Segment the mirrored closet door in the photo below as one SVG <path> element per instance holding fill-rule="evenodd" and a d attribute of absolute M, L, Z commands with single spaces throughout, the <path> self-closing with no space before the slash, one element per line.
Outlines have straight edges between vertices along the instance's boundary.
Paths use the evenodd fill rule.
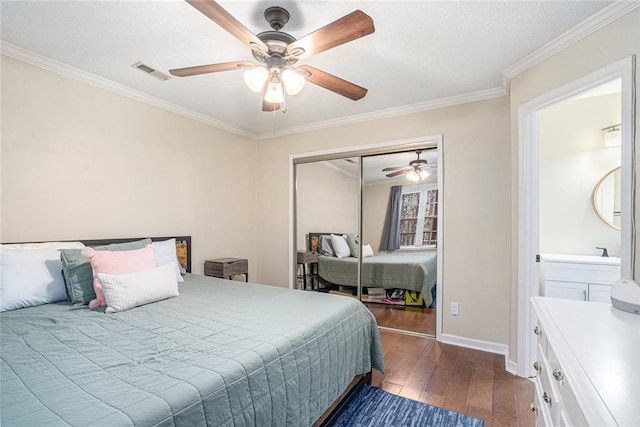
<path fill-rule="evenodd" d="M 316 161 L 296 165 L 296 274 L 296 284 L 298 289 L 312 290 L 350 295 L 357 295 L 358 271 L 357 258 L 353 257 L 346 241 L 342 236 L 358 234 L 359 221 L 359 157 Z M 323 257 L 323 280 L 319 274 L 319 257 Z M 334 260 L 346 260 L 351 263 L 344 268 L 342 264 L 330 263 Z M 344 240 L 344 245 L 339 245 L 340 241 L 332 242 L 332 234 L 335 240 L 338 236 Z"/>
<path fill-rule="evenodd" d="M 436 280 L 438 220 L 437 153 L 435 149 L 421 150 L 362 157 L 363 181 L 362 238 L 363 248 L 362 287 L 362 300 L 376 317 L 379 326 L 398 330 L 435 335 L 436 327 Z"/>
<path fill-rule="evenodd" d="M 359 153 L 345 157 L 325 157 L 318 159 L 305 159 L 294 165 L 295 187 L 296 289 L 331 293 L 360 299 L 375 316 L 380 327 L 408 332 L 436 336 L 436 286 L 439 225 L 438 216 L 438 155 L 433 143 L 425 143 L 414 148 L 391 152 Z"/>

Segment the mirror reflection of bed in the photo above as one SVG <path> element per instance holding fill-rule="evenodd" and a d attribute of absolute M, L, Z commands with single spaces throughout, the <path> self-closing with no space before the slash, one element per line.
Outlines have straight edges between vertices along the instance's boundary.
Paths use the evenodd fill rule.
<path fill-rule="evenodd" d="M 436 175 L 437 151 L 420 149 L 420 155 L 414 150 L 398 153 L 317 161 L 296 165 L 296 204 L 298 264 L 298 288 L 360 298 L 375 316 L 379 326 L 402 331 L 436 336 L 436 282 L 438 215 L 437 204 L 438 200 Z M 427 160 L 425 171 L 417 181 L 406 178 L 412 169 L 406 167 L 417 158 Z M 360 183 L 359 176 L 362 161 L 362 210 L 358 209 Z M 361 287 L 358 286 L 358 262 L 362 250 Z"/>

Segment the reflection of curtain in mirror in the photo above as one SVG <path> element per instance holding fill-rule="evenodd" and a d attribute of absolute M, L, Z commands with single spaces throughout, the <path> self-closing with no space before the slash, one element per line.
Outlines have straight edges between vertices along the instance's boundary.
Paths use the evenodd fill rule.
<path fill-rule="evenodd" d="M 400 215 L 402 192 L 402 186 L 392 186 L 390 189 L 389 199 L 384 224 L 380 246 L 380 250 L 397 250 L 400 246 Z"/>

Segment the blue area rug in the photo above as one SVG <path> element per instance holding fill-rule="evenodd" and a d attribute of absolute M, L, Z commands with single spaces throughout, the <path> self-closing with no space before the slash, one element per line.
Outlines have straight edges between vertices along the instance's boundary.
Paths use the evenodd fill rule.
<path fill-rule="evenodd" d="M 331 426 L 336 427 L 373 427 L 386 426 L 391 427 L 420 426 L 439 426 L 480 427 L 484 426 L 484 420 L 467 416 L 459 413 L 436 407 L 399 396 L 388 393 L 376 387 L 364 386 L 348 404 L 341 416 Z"/>

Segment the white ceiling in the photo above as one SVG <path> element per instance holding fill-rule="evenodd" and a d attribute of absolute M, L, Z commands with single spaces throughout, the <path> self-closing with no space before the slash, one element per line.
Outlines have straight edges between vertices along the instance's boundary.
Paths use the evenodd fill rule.
<path fill-rule="evenodd" d="M 414 105 L 482 91 L 498 90 L 502 87 L 503 71 L 608 5 L 608 1 L 351 1 L 219 1 L 221 5 L 254 33 L 269 29 L 262 15 L 266 6 L 281 5 L 289 10 L 292 18 L 283 30 L 299 38 L 359 8 L 373 18 L 376 30 L 373 34 L 300 61 L 370 89 L 367 96 L 356 102 L 310 84 L 299 94 L 287 100 L 288 113 L 265 113 L 261 111 L 260 95 L 250 91 L 243 82 L 241 70 L 160 81 L 129 66 L 140 61 L 165 73 L 170 69 L 196 65 L 252 59 L 249 49 L 184 1 L 11 1 L 1 0 L 1 38 L 4 43 L 37 54 L 154 97 L 256 137 L 356 116 L 381 114 Z"/>

